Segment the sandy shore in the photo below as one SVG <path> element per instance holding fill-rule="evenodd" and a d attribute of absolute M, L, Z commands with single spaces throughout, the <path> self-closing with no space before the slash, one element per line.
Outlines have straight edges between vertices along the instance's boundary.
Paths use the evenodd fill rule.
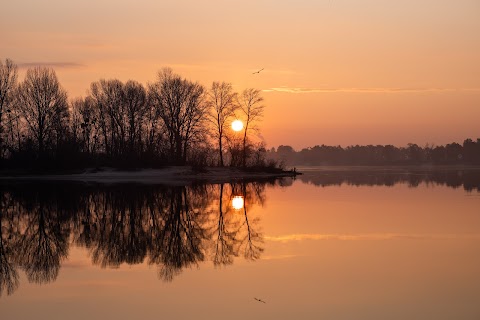
<path fill-rule="evenodd" d="M 201 172 L 195 171 L 190 167 L 186 166 L 173 166 L 160 169 L 144 169 L 128 171 L 117 170 L 110 168 L 103 168 L 99 171 L 90 169 L 82 173 L 74 174 L 27 175 L 17 176 L 6 176 L 0 177 L 0 181 L 59 181 L 82 182 L 107 183 L 139 183 L 152 184 L 175 185 L 185 185 L 197 182 L 214 183 L 226 183 L 241 180 L 258 180 L 271 179 L 283 177 L 290 177 L 295 175 L 291 172 L 270 173 L 264 172 L 246 172 L 239 169 L 227 167 L 222 168 L 216 167 L 210 167 Z"/>

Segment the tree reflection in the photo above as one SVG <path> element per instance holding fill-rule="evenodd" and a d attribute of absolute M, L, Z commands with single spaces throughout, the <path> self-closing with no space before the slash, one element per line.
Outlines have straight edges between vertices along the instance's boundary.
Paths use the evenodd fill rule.
<path fill-rule="evenodd" d="M 406 184 L 413 188 L 418 187 L 421 183 L 439 185 L 443 185 L 454 188 L 462 187 L 467 191 L 480 191 L 480 170 L 471 168 L 467 169 L 450 168 L 446 167 L 440 168 L 404 167 L 368 168 L 363 168 L 359 169 L 351 168 L 346 168 L 335 169 L 335 167 L 331 167 L 327 170 L 308 173 L 298 177 L 302 182 L 324 187 L 334 185 L 340 185 L 344 184 L 358 186 L 393 186 L 400 183 Z"/>
<path fill-rule="evenodd" d="M 253 199 L 259 199 L 263 204 L 264 200 L 264 188 L 261 188 L 253 182 L 251 185 L 252 189 L 247 191 L 247 185 L 242 183 L 242 192 L 245 200 L 243 209 L 245 220 L 246 234 L 242 241 L 244 244 L 244 257 L 249 260 L 254 260 L 259 259 L 261 254 L 264 250 L 262 246 L 263 242 L 263 237 L 261 233 L 257 229 L 259 219 L 255 219 L 249 222 L 247 211 L 247 207 L 249 206 Z"/>
<path fill-rule="evenodd" d="M 19 268 L 25 271 L 28 282 L 45 283 L 53 281 L 58 277 L 62 261 L 68 257 L 70 243 L 86 248 L 91 256 L 92 263 L 100 266 L 117 268 L 122 264 L 138 264 L 144 262 L 157 266 L 159 277 L 165 281 L 170 281 L 184 269 L 196 266 L 210 258 L 215 266 L 232 264 L 235 257 L 242 255 L 251 260 L 258 259 L 262 251 L 262 234 L 258 231 L 259 219 L 250 217 L 249 211 L 252 206 L 263 203 L 265 184 L 241 183 L 169 187 L 155 186 L 123 185 L 110 186 L 69 184 L 61 185 L 16 184 L 0 187 L 0 293 L 12 294 L 19 285 Z M 231 199 L 235 196 L 241 197 L 244 204 L 242 208 L 233 208 Z"/>
<path fill-rule="evenodd" d="M 226 186 L 222 184 L 219 188 L 218 213 L 218 222 L 214 234 L 215 251 L 213 261 L 215 266 L 232 264 L 234 257 L 239 256 L 243 251 L 243 256 L 249 260 L 254 260 L 258 259 L 263 251 L 263 235 L 258 231 L 259 219 L 257 218 L 249 219 L 248 209 L 252 206 L 258 204 L 262 204 L 265 200 L 265 184 L 251 183 L 231 183 Z"/>
<path fill-rule="evenodd" d="M 194 203 L 201 203 L 199 197 L 202 197 L 202 192 L 188 192 L 186 187 L 174 187 L 167 190 L 166 197 L 161 199 L 156 211 L 155 224 L 157 227 L 154 231 L 155 235 L 152 239 L 149 263 L 159 265 L 159 277 L 165 280 L 169 281 L 185 267 L 190 267 L 205 259 L 203 242 L 207 240 L 207 234 L 203 224 L 202 215 Z"/>
<path fill-rule="evenodd" d="M 12 216 L 8 217 L 10 212 L 9 208 L 13 205 L 11 197 L 7 194 L 2 193 L 0 196 L 0 269 L 0 297 L 4 292 L 8 295 L 10 295 L 19 287 L 19 277 L 15 261 L 16 247 L 16 243 L 18 239 L 18 225 L 16 225 L 17 220 Z"/>
<path fill-rule="evenodd" d="M 13 293 L 17 289 L 19 285 L 19 278 L 18 273 L 16 267 L 11 260 L 11 256 L 9 250 L 5 246 L 3 238 L 0 242 L 0 297 L 5 291 L 9 295 Z"/>
<path fill-rule="evenodd" d="M 237 239 L 238 229 L 236 226 L 237 222 L 232 217 L 232 206 L 229 205 L 229 201 L 224 199 L 224 184 L 219 185 L 218 202 L 218 221 L 216 229 L 214 233 L 214 239 L 215 251 L 213 261 L 215 266 L 233 264 L 233 258 L 238 255 L 236 249 L 238 241 Z M 225 207 L 225 201 L 227 204 Z"/>
<path fill-rule="evenodd" d="M 61 222 L 54 207 L 48 205 L 41 200 L 40 202 L 32 207 L 29 213 L 22 222 L 26 227 L 19 243 L 19 249 L 22 253 L 19 257 L 19 263 L 25 271 L 29 281 L 37 283 L 47 283 L 57 278 L 60 268 L 60 262 L 68 256 L 68 239 L 70 231 L 69 224 Z"/>
<path fill-rule="evenodd" d="M 240 256 L 248 260 L 259 260 L 264 250 L 260 219 L 254 207 L 264 205 L 266 184 L 257 182 L 237 182 L 225 184 L 169 187 L 142 185 L 120 185 L 48 184 L 18 183 L 0 186 L 0 294 L 13 294 L 19 285 L 19 270 L 24 270 L 30 282 L 47 283 L 57 279 L 63 261 L 67 258 L 70 244 L 86 248 L 91 256 L 92 263 L 104 267 L 118 267 L 123 264 L 137 264 L 145 262 L 157 267 L 159 277 L 165 281 L 170 281 L 184 269 L 194 267 L 207 260 L 212 261 L 215 267 L 230 265 Z M 327 185 L 347 183 L 355 185 L 393 185 L 399 182 L 406 182 L 413 187 L 421 183 L 439 183 L 454 187 L 463 185 L 466 190 L 480 189 L 478 173 L 443 171 L 418 174 L 402 172 L 349 172 L 344 170 L 334 173 L 299 176 L 303 181 L 317 185 Z M 284 181 L 279 180 L 277 184 L 282 185 Z"/>
<path fill-rule="evenodd" d="M 103 194 L 103 197 L 93 197 L 93 209 L 97 216 L 93 217 L 89 205 L 84 225 L 83 233 L 80 235 L 79 240 L 83 240 L 90 250 L 93 262 L 99 264 L 103 267 L 117 267 L 123 263 L 134 264 L 143 262 L 147 252 L 147 248 L 148 240 L 146 231 L 143 225 L 144 220 L 142 195 L 134 188 L 123 188 L 114 192 L 108 191 Z M 90 238 L 93 232 L 94 237 Z"/>

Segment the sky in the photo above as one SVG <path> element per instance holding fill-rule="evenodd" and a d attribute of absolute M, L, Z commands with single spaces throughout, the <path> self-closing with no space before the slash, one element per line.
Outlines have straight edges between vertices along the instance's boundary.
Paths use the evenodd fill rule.
<path fill-rule="evenodd" d="M 230 81 L 237 92 L 252 87 L 262 90 L 266 109 L 260 129 L 267 146 L 290 145 L 297 149 L 319 145 L 393 144 L 401 147 L 412 142 L 420 145 L 462 142 L 465 138 L 480 139 L 480 0 L 412 0 L 398 1 L 376 0 L 262 0 L 224 1 L 94 0 L 73 1 L 57 0 L 1 0 L 0 21 L 0 59 L 10 58 L 20 66 L 20 79 L 29 66 L 42 65 L 54 68 L 63 86 L 72 98 L 86 95 L 91 82 L 101 79 L 133 79 L 145 84 L 155 81 L 159 68 L 169 67 L 186 78 L 209 86 L 214 81 Z M 251 74 L 263 68 L 259 74 Z"/>

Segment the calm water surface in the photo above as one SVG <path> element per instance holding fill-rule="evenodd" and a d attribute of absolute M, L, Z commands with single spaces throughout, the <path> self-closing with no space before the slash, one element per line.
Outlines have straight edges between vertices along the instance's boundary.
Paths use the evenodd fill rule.
<path fill-rule="evenodd" d="M 139 185 L 30 184 L 25 183 L 0 186 L 0 240 L 0 319 L 329 319 L 480 319 L 480 172 L 476 170 L 412 171 L 403 169 L 369 170 L 303 168 L 306 174 L 295 180 L 283 180 L 272 183 L 244 183 L 174 187 Z"/>

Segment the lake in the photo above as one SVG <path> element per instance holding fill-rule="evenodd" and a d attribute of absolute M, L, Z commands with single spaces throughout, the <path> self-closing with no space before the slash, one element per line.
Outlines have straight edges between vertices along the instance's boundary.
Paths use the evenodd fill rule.
<path fill-rule="evenodd" d="M 0 319 L 332 319 L 480 319 L 480 169 L 332 168 L 299 168 L 305 175 L 268 182 L 180 186 L 172 187 L 138 184 L 31 183 L 23 182 L 0 185 Z"/>

